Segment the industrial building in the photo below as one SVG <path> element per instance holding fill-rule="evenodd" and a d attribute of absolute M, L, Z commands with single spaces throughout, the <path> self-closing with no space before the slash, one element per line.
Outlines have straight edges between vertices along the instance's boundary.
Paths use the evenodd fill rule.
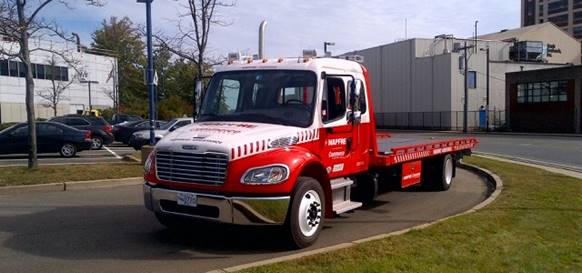
<path fill-rule="evenodd" d="M 508 119 L 508 128 L 513 131 L 522 132 L 578 133 L 582 133 L 582 66 L 572 66 L 566 67 L 508 73 L 506 77 L 507 94 L 506 104 Z"/>
<path fill-rule="evenodd" d="M 581 50 L 579 42 L 551 23 L 538 26 L 513 30 L 505 30 L 499 33 L 481 36 L 476 39 L 461 39 L 448 35 L 440 35 L 432 39 L 415 38 L 348 53 L 344 55 L 361 55 L 370 72 L 378 125 L 393 128 L 406 128 L 461 129 L 463 123 L 464 89 L 464 58 L 465 50 L 458 50 L 465 46 L 472 47 L 467 50 L 468 119 L 467 124 L 473 129 L 483 126 L 482 110 L 487 109 L 487 68 L 489 63 L 489 105 L 488 120 L 492 127 L 504 126 L 506 105 L 505 86 L 505 74 L 509 72 L 551 68 L 580 63 Z M 489 61 L 486 56 L 489 48 Z"/>
<path fill-rule="evenodd" d="M 46 98 L 53 89 L 53 79 L 56 86 L 65 87 L 62 93 L 61 101 L 57 106 L 57 115 L 71 114 L 91 109 L 104 109 L 113 107 L 116 96 L 117 64 L 116 58 L 84 52 L 81 47 L 74 44 L 62 43 L 56 43 L 48 41 L 30 40 L 31 48 L 40 48 L 51 49 L 59 54 L 50 53 L 46 51 L 38 50 L 31 52 L 31 60 L 33 64 L 33 75 L 35 86 L 35 112 L 37 118 L 49 118 L 54 116 L 51 104 Z M 0 123 L 13 122 L 21 122 L 26 120 L 25 93 L 25 74 L 24 67 L 18 58 L 9 59 L 5 56 L 0 55 Z M 0 47 L 17 50 L 17 43 L 0 38 Z"/>
<path fill-rule="evenodd" d="M 521 0 L 521 25 L 522 27 L 551 22 L 553 23 L 580 41 L 582 41 L 582 0 Z"/>

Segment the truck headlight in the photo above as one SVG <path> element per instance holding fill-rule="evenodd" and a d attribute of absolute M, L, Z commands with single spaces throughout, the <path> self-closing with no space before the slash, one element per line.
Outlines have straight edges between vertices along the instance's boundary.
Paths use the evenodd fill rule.
<path fill-rule="evenodd" d="M 286 180 L 289 176 L 289 168 L 285 165 L 271 165 L 250 169 L 242 176 L 241 182 L 247 184 L 273 184 L 281 182 Z"/>
<path fill-rule="evenodd" d="M 145 162 L 144 166 L 144 170 L 146 174 L 148 174 L 153 166 L 154 158 L 155 154 L 155 150 L 152 150 L 150 154 L 148 156 Z"/>

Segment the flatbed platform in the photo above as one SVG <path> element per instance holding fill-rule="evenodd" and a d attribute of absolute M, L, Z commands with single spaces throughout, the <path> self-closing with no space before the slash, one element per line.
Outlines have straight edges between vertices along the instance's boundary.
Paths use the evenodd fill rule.
<path fill-rule="evenodd" d="M 478 141 L 476 138 L 432 138 L 428 137 L 424 138 L 414 138 L 395 135 L 381 134 L 377 134 L 377 140 L 378 154 L 371 164 L 378 166 L 386 166 L 431 157 L 436 155 L 457 152 L 468 152 L 477 145 Z"/>

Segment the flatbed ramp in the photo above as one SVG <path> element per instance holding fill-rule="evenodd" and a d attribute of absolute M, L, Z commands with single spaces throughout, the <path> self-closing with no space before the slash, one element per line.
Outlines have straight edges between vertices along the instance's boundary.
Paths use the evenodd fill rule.
<path fill-rule="evenodd" d="M 377 157 L 374 161 L 376 165 L 390 165 L 410 161 L 421 159 L 445 153 L 469 151 L 479 142 L 474 138 L 439 138 L 437 139 L 428 137 L 426 138 L 413 138 L 395 135 L 378 134 L 377 141 L 378 152 Z"/>

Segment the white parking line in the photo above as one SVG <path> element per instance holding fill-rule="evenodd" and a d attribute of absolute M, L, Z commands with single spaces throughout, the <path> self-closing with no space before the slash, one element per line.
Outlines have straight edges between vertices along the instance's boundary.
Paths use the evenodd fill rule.
<path fill-rule="evenodd" d="M 105 146 L 102 147 L 104 148 L 114 156 L 114 157 L 118 159 L 122 159 L 122 157 L 117 154 L 113 151 L 107 147 Z"/>

